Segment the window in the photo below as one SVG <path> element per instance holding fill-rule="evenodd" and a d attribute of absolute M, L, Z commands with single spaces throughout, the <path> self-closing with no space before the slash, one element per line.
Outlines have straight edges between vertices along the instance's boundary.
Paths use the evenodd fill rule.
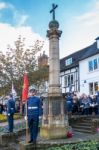
<path fill-rule="evenodd" d="M 94 84 L 94 88 L 95 94 L 98 90 L 98 82 L 95 82 Z"/>
<path fill-rule="evenodd" d="M 64 78 L 64 86 L 69 86 L 74 84 L 74 75 L 72 74 L 68 74 L 70 75 L 66 75 Z"/>
<path fill-rule="evenodd" d="M 89 71 L 93 71 L 93 61 L 89 61 Z"/>
<path fill-rule="evenodd" d="M 74 84 L 74 77 L 72 73 L 71 78 L 71 84 Z"/>
<path fill-rule="evenodd" d="M 68 87 L 71 83 L 70 78 L 70 75 L 68 75 Z"/>
<path fill-rule="evenodd" d="M 67 59 L 65 62 L 66 67 L 67 66 L 71 64 L 72 64 L 72 58 Z"/>
<path fill-rule="evenodd" d="M 88 62 L 88 64 L 89 72 L 93 71 L 97 69 L 99 69 L 99 58 L 96 58 Z"/>
<path fill-rule="evenodd" d="M 94 59 L 94 70 L 98 68 L 98 60 L 96 59 Z"/>
<path fill-rule="evenodd" d="M 93 94 L 93 83 L 89 83 L 89 92 L 92 96 Z"/>
<path fill-rule="evenodd" d="M 89 94 L 93 95 L 94 93 L 95 95 L 98 90 L 98 82 L 92 82 L 90 83 L 89 84 Z"/>
<path fill-rule="evenodd" d="M 65 86 L 69 85 L 68 84 L 67 76 L 65 76 L 64 81 Z"/>

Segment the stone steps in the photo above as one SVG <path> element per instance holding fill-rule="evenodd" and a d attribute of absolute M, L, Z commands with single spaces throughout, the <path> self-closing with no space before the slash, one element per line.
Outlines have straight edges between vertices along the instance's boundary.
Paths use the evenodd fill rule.
<path fill-rule="evenodd" d="M 91 126 L 91 123 L 85 122 L 80 122 L 82 123 L 77 123 L 77 125 L 86 126 Z"/>
<path fill-rule="evenodd" d="M 92 134 L 92 127 L 91 129 L 92 119 L 90 118 L 85 118 L 79 122 L 76 122 L 76 123 L 72 125 L 73 130 L 77 132 L 85 133 L 89 133 Z"/>
<path fill-rule="evenodd" d="M 83 129 L 79 128 L 81 129 L 73 128 L 74 131 L 79 132 L 92 134 L 92 131 L 90 130 Z"/>
<path fill-rule="evenodd" d="M 74 125 L 71 127 L 81 129 L 91 130 L 91 126 L 87 126 L 79 125 Z"/>
<path fill-rule="evenodd" d="M 82 119 L 82 122 L 91 123 L 93 121 L 91 120 L 84 119 L 83 121 Z"/>

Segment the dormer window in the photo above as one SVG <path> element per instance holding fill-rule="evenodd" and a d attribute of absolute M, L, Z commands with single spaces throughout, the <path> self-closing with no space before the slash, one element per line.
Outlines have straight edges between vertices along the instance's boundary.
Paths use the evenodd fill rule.
<path fill-rule="evenodd" d="M 66 67 L 67 66 L 72 64 L 72 58 L 67 59 L 65 62 Z"/>

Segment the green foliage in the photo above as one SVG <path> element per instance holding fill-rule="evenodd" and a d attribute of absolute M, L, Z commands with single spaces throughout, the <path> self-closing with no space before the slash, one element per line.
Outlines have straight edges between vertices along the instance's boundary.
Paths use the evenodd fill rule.
<path fill-rule="evenodd" d="M 4 55 L 3 52 L 0 52 L 0 95 L 6 95 L 9 91 L 10 93 L 11 87 L 12 81 L 13 81 L 15 88 L 18 94 L 19 95 L 20 95 L 22 91 L 23 81 L 23 76 L 25 69 L 30 74 L 29 77 L 33 73 L 37 64 L 36 63 L 36 54 L 41 50 L 43 46 L 43 42 L 42 42 L 38 40 L 33 43 L 33 45 L 28 48 L 26 48 L 25 43 L 25 39 L 20 36 L 19 37 L 16 42 L 15 40 L 14 47 L 16 48 L 10 48 L 12 47 L 8 46 L 8 49 L 6 53 Z"/>
<path fill-rule="evenodd" d="M 97 141 L 89 141 L 87 142 L 80 142 L 76 144 L 68 144 L 63 146 L 57 147 L 53 147 L 46 149 L 49 150 L 97 150 L 97 148 L 99 145 Z"/>
<path fill-rule="evenodd" d="M 0 122 L 6 122 L 7 120 L 7 116 L 3 114 L 0 114 Z M 23 117 L 19 114 L 14 114 L 14 118 L 15 120 L 20 119 Z"/>
<path fill-rule="evenodd" d="M 29 80 L 33 83 L 37 85 L 40 85 L 43 80 L 45 81 L 48 80 L 48 66 L 46 66 L 41 68 L 40 68 L 32 73 L 30 74 L 29 75 Z"/>

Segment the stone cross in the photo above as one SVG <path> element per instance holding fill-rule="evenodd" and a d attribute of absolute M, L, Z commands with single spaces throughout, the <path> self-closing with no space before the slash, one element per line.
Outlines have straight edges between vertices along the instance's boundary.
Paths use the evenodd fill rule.
<path fill-rule="evenodd" d="M 55 10 L 58 6 L 59 5 L 52 4 L 52 8 L 50 12 L 51 13 L 53 13 L 53 20 L 55 20 Z"/>

